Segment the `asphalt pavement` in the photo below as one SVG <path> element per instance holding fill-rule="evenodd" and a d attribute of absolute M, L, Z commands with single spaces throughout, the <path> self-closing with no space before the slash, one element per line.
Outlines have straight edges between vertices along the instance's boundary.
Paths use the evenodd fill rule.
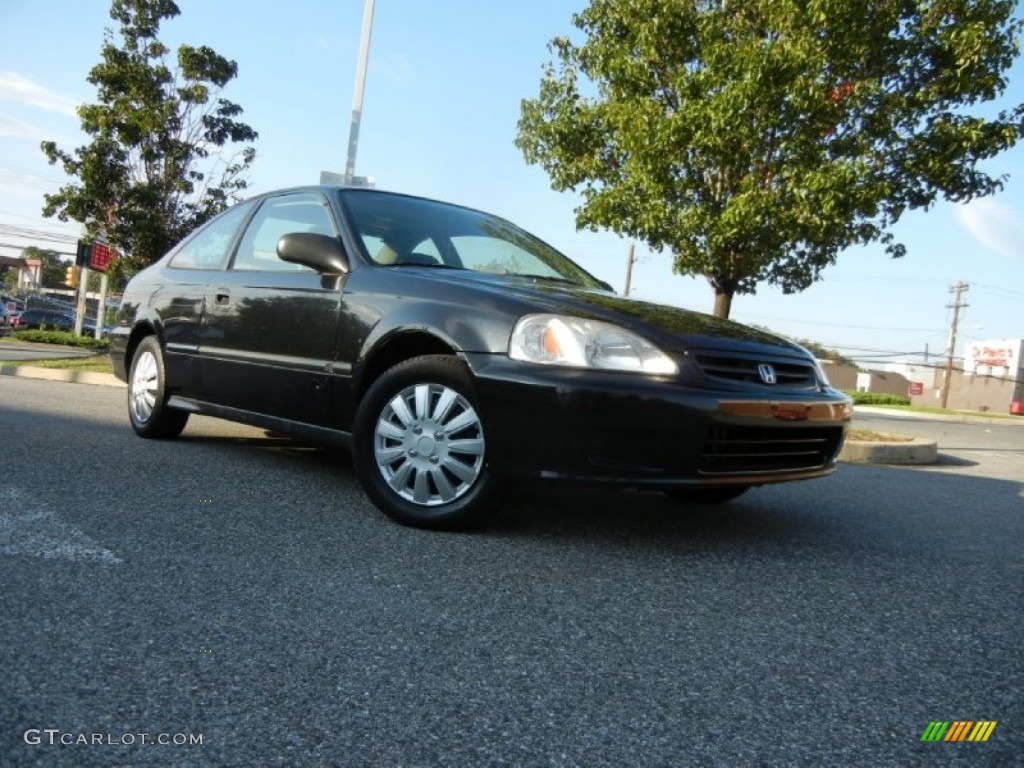
<path fill-rule="evenodd" d="M 440 534 L 402 528 L 384 519 L 363 497 L 347 457 L 212 419 L 194 418 L 179 441 L 141 441 L 128 428 L 123 389 L 0 377 L 0 432 L 6 448 L 0 484 L 0 765 L 267 766 L 1017 766 L 1024 751 L 1024 613 L 1024 429 L 990 439 L 974 431 L 934 469 L 846 466 L 827 479 L 757 489 L 723 508 L 679 506 L 658 495 L 516 488 L 495 524 L 475 534 Z M 998 721 L 986 742 L 921 742 L 922 733 L 935 721 Z"/>
<path fill-rule="evenodd" d="M 1024 417 L 998 419 L 970 417 L 959 415 L 916 414 L 882 409 L 859 409 L 855 413 L 854 426 L 884 433 L 907 435 L 935 442 L 938 447 L 938 465 L 934 468 L 941 472 L 955 466 L 961 474 L 983 477 L 999 477 L 1011 480 L 1024 481 Z"/>

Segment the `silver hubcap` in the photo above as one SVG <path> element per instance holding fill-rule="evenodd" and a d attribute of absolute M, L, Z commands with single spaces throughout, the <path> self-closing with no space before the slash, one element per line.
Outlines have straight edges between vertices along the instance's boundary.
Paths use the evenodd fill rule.
<path fill-rule="evenodd" d="M 150 351 L 143 351 L 136 362 L 132 379 L 129 399 L 129 403 L 132 415 L 136 422 L 142 424 L 146 423 L 152 415 L 155 406 L 158 386 L 158 368 L 155 356 Z"/>
<path fill-rule="evenodd" d="M 374 436 L 374 451 L 377 464 L 385 480 L 399 496 L 418 505 L 433 506 L 451 502 L 466 493 L 480 475 L 483 465 L 485 449 L 483 429 L 479 417 L 468 401 L 454 390 L 438 384 L 417 384 L 401 391 L 385 406 L 378 420 Z"/>

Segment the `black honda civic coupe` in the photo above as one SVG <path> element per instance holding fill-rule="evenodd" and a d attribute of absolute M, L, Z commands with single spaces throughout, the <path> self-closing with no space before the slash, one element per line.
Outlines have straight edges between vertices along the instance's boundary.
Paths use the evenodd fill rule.
<path fill-rule="evenodd" d="M 365 493 L 384 513 L 402 524 L 428 528 L 456 528 L 479 522 L 497 505 L 503 480 L 536 479 L 657 490 L 683 502 L 722 503 L 758 485 L 820 477 L 833 471 L 853 409 L 847 397 L 831 388 L 813 357 L 799 345 L 758 330 L 682 309 L 623 298 L 555 249 L 507 221 L 466 207 L 369 189 L 312 187 L 271 192 L 238 204 L 197 230 L 128 284 L 111 341 L 115 373 L 128 384 L 128 414 L 134 431 L 144 438 L 174 438 L 196 412 L 311 440 L 347 443 Z"/>

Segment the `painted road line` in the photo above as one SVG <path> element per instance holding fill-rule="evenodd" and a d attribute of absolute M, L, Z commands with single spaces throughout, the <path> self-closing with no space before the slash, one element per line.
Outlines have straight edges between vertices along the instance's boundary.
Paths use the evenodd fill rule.
<path fill-rule="evenodd" d="M 116 555 L 101 546 L 78 528 L 60 519 L 56 512 L 27 493 L 15 488 L 0 488 L 0 555 L 25 555 L 50 559 L 59 559 L 115 565 L 122 562 Z"/>

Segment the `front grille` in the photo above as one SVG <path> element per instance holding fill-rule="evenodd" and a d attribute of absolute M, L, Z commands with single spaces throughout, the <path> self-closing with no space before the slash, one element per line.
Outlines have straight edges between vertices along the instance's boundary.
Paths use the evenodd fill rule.
<path fill-rule="evenodd" d="M 843 432 L 842 427 L 798 428 L 719 425 L 712 428 L 705 442 L 698 467 L 701 474 L 713 475 L 787 472 L 820 468 L 832 461 L 840 448 Z"/>
<path fill-rule="evenodd" d="M 786 388 L 816 388 L 817 381 L 813 364 L 795 361 L 732 356 L 709 353 L 696 353 L 693 358 L 705 375 L 716 380 Z M 774 372 L 776 380 L 774 384 L 765 384 L 758 367 L 764 364 L 770 365 Z"/>

